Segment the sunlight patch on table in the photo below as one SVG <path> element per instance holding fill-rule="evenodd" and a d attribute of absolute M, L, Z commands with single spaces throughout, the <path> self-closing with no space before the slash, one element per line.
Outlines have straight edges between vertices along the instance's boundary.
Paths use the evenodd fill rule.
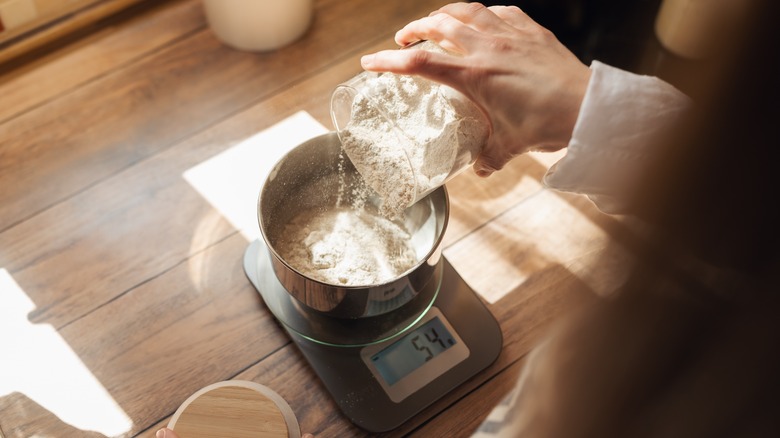
<path fill-rule="evenodd" d="M 24 395 L 57 417 L 63 422 L 84 431 L 92 431 L 111 436 L 128 432 L 132 426 L 131 420 L 53 327 L 47 324 L 32 324 L 26 317 L 35 308 L 34 304 L 19 286 L 6 269 L 0 269 L 0 358 L 0 398 L 16 392 Z"/>
<path fill-rule="evenodd" d="M 530 280 L 532 275 L 559 266 L 569 271 L 598 295 L 603 296 L 609 295 L 624 280 L 613 267 L 610 272 L 594 269 L 595 264 L 602 261 L 607 254 L 611 260 L 626 260 L 630 258 L 622 247 L 609 243 L 609 236 L 585 215 L 551 190 L 543 190 L 447 249 L 443 252 L 455 269 L 474 290 L 490 303 L 494 303 Z M 477 259 L 472 254 L 481 254 Z"/>
<path fill-rule="evenodd" d="M 549 169 L 555 163 L 561 159 L 566 155 L 566 148 L 553 152 L 528 152 L 526 155 L 541 165 L 546 169 Z"/>
<path fill-rule="evenodd" d="M 260 237 L 257 219 L 257 201 L 260 189 L 267 175 L 278 160 L 297 145 L 311 138 L 326 133 L 327 129 L 304 110 L 293 115 L 185 171 L 183 178 L 249 241 Z"/>

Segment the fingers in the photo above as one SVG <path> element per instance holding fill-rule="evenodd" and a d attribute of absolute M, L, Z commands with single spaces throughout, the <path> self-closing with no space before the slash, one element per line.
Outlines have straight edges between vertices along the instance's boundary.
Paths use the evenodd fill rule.
<path fill-rule="evenodd" d="M 436 42 L 442 47 L 447 50 L 459 53 L 464 54 L 469 52 L 468 48 L 474 46 L 473 42 L 478 38 L 479 34 L 472 28 L 448 14 L 440 13 L 416 20 L 408 24 L 396 33 L 395 38 L 396 43 L 402 46 L 421 40 L 431 40 Z"/>
<path fill-rule="evenodd" d="M 421 70 L 425 70 L 427 66 L 436 63 L 436 60 L 431 60 L 431 58 L 436 58 L 438 54 L 425 51 L 384 50 L 373 54 L 364 55 L 361 59 L 361 65 L 364 69 L 369 71 L 388 72 L 407 75 L 416 74 Z M 439 64 L 445 61 L 439 60 Z"/>
<path fill-rule="evenodd" d="M 519 8 L 515 6 L 490 6 L 488 9 L 507 24 L 517 29 L 522 29 L 527 27 L 535 22 Z"/>
<path fill-rule="evenodd" d="M 155 433 L 156 438 L 178 438 L 178 436 L 173 430 L 166 428 L 164 428 L 159 430 Z"/>
<path fill-rule="evenodd" d="M 460 64 L 461 60 L 457 57 L 439 53 L 422 50 L 385 50 L 361 58 L 361 65 L 365 70 L 410 75 L 418 75 L 453 87 L 464 93 L 460 78 L 463 68 Z"/>
<path fill-rule="evenodd" d="M 516 6 L 492 6 L 488 8 L 479 3 L 454 3 L 446 5 L 428 16 L 414 21 L 408 24 L 396 33 L 395 40 L 399 45 L 404 46 L 422 40 L 434 40 L 445 49 L 463 54 L 467 54 L 480 47 L 481 39 L 487 36 L 493 36 L 528 27 L 536 23 Z"/>
<path fill-rule="evenodd" d="M 435 15 L 443 13 L 448 15 L 467 25 L 477 31 L 491 33 L 501 29 L 506 23 L 490 9 L 479 3 L 452 3 L 444 6 L 431 15 Z"/>

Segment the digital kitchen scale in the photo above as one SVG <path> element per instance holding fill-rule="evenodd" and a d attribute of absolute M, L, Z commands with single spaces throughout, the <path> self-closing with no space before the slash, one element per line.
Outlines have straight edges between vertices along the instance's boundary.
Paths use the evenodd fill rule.
<path fill-rule="evenodd" d="M 498 323 L 476 294 L 465 283 L 445 258 L 441 258 L 441 285 L 431 292 L 420 294 L 403 306 L 384 315 L 353 319 L 337 318 L 309 309 L 285 291 L 273 271 L 265 241 L 258 239 L 251 243 L 245 252 L 244 267 L 247 276 L 258 291 L 269 309 L 282 324 L 346 416 L 356 425 L 370 432 L 385 432 L 396 428 L 434 402 L 494 362 L 502 349 L 502 335 Z"/>

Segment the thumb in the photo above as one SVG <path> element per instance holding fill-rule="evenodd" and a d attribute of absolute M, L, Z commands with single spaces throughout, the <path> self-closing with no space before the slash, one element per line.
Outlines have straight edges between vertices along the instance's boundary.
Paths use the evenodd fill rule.
<path fill-rule="evenodd" d="M 486 164 L 482 159 L 478 158 L 473 165 L 473 169 L 478 176 L 485 178 L 490 176 L 495 170 Z"/>
<path fill-rule="evenodd" d="M 179 438 L 177 434 L 172 430 L 167 428 L 164 428 L 157 431 L 155 436 L 157 437 L 155 438 Z"/>
<path fill-rule="evenodd" d="M 495 148 L 486 147 L 482 150 L 473 164 L 473 168 L 476 174 L 481 177 L 488 177 L 494 172 L 502 169 L 507 162 L 512 158 L 508 157 L 501 150 L 497 155 Z"/>

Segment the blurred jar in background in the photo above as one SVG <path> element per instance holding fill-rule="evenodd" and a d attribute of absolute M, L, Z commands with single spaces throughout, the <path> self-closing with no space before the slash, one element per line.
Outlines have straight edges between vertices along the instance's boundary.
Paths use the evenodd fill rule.
<path fill-rule="evenodd" d="M 743 21 L 749 0 L 663 0 L 658 13 L 655 24 L 655 31 L 658 39 L 666 49 L 681 57 L 695 59 L 700 59 L 708 57 L 734 37 Z"/>
<path fill-rule="evenodd" d="M 292 43 L 302 36 L 308 29 L 311 23 L 313 15 L 313 0 L 203 0 L 204 9 L 209 25 L 219 40 L 227 45 L 240 50 L 253 51 L 267 51 L 277 49 Z"/>

